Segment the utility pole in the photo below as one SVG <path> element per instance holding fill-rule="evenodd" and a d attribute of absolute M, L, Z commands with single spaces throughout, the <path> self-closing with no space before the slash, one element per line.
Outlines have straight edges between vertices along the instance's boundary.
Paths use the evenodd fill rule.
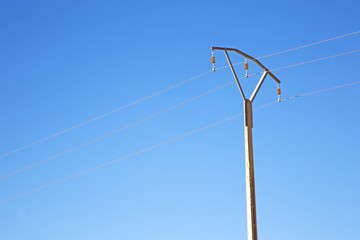
<path fill-rule="evenodd" d="M 257 233 L 256 207 L 255 192 L 254 162 L 253 151 L 252 128 L 253 128 L 252 107 L 252 103 L 265 79 L 268 74 L 277 82 L 278 89 L 277 90 L 278 97 L 278 101 L 280 101 L 280 90 L 279 86 L 280 82 L 267 68 L 256 59 L 252 57 L 245 53 L 233 48 L 215 47 L 211 47 L 212 55 L 213 71 L 215 71 L 215 63 L 214 50 L 220 50 L 224 51 L 226 57 L 239 89 L 242 97 L 244 101 L 244 123 L 245 145 L 245 157 L 246 179 L 246 192 L 247 214 L 247 226 L 248 240 L 258 240 Z M 232 64 L 227 51 L 233 51 L 258 64 L 264 71 L 261 77 L 250 98 L 246 98 L 238 78 Z M 248 75 L 248 65 L 246 59 L 245 62 L 246 78 Z"/>

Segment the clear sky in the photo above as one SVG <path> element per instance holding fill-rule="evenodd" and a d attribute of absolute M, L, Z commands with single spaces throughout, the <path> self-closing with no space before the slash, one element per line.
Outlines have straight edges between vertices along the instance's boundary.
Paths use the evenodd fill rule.
<path fill-rule="evenodd" d="M 233 47 L 258 57 L 360 30 L 359 19 L 360 1 L 118 1 L 25 1 L 3 0 L 0 4 L 1 43 L 0 48 L 1 82 L 0 155 L 7 153 L 211 70 L 211 45 Z M 246 216 L 243 119 L 240 117 L 99 169 L 13 200 L 0 204 L 0 240 L 87 240 L 110 239 L 143 240 L 231 240 L 246 239 Z M 254 112 L 254 148 L 259 240 L 359 239 L 360 129 L 360 85 L 348 87 L 282 102 Z M 235 83 L 113 135 L 0 181 L 0 202 L 7 199 L 233 116 L 243 112 L 243 104 Z M 3 176 L 53 156 L 206 92 L 233 80 L 229 67 L 208 74 L 154 97 L 64 134 L 0 159 L 0 175 Z M 358 81 L 360 52 L 274 72 L 280 80 L 283 98 Z M 270 69 L 360 49 L 360 33 L 319 45 L 263 59 L 263 63 Z M 276 100 L 276 83 L 268 77 L 253 105 L 257 107 Z M 242 81 L 247 94 L 258 79 L 257 75 Z M 216 51 L 217 67 L 227 65 L 224 54 Z M 243 58 L 232 53 L 233 62 L 241 62 Z M 258 72 L 259 68 L 250 63 L 250 73 Z M 242 77 L 244 72 L 241 65 L 237 70 Z"/>

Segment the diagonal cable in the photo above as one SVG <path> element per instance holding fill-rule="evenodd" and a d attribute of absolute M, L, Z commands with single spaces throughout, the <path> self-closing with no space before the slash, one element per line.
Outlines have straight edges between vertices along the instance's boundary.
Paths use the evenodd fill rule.
<path fill-rule="evenodd" d="M 51 157 L 33 164 L 13 172 L 4 176 L 0 177 L 0 181 L 6 178 L 34 167 L 44 163 L 61 156 L 71 152 L 77 149 L 81 148 L 90 144 L 98 141 L 114 134 L 129 128 L 145 121 L 155 117 L 169 111 L 181 106 L 185 104 L 193 101 L 199 98 L 204 96 L 221 89 L 233 83 L 235 81 L 231 81 L 223 85 L 204 93 L 200 95 L 187 100 L 171 107 L 154 114 L 121 128 L 97 138 L 70 149 Z"/>
<path fill-rule="evenodd" d="M 62 179 L 40 187 L 34 189 L 24 193 L 15 196 L 2 201 L 0 201 L 0 204 L 2 204 L 15 199 L 35 192 L 40 190 L 54 185 L 71 179 L 76 177 L 93 171 L 106 166 L 128 158 L 147 151 L 161 146 L 166 144 L 180 139 L 207 129 L 209 128 L 226 122 L 239 117 L 244 114 L 239 114 L 234 116 L 212 124 L 194 131 L 188 133 L 171 139 L 163 142 L 141 150 L 136 152 L 114 160 L 105 163 L 98 166 L 78 173 Z M 343 85 L 325 89 L 300 95 L 288 98 L 282 99 L 282 101 L 288 100 L 297 97 L 305 96 L 331 90 L 340 88 L 348 86 L 353 86 L 360 83 L 360 82 L 355 82 Z M 275 101 L 254 109 L 254 110 L 258 110 L 274 104 L 279 102 Z"/>
<path fill-rule="evenodd" d="M 165 89 L 138 100 L 126 105 L 120 107 L 114 110 L 84 122 L 62 131 L 55 134 L 42 139 L 22 147 L 15 150 L 2 155 L 0 157 L 1 158 L 8 156 L 17 152 L 25 149 L 40 143 L 70 131 L 87 124 L 107 116 L 111 114 L 119 111 L 146 100 L 153 97 L 170 90 L 184 84 L 196 79 L 207 74 L 211 72 L 212 71 L 209 71 L 189 79 Z"/>
<path fill-rule="evenodd" d="M 114 110 L 94 118 L 59 132 L 55 134 L 34 142 L 2 155 L 0 157 L 1 158 L 11 155 L 17 152 L 25 149 L 40 143 L 48 140 L 57 136 L 65 133 L 92 122 L 114 113 L 131 106 L 146 100 L 153 97 L 170 90 L 184 84 L 210 73 L 211 71 L 207 71 L 195 77 L 189 79 L 165 89 L 138 100 L 131 103 L 118 108 Z M 309 44 L 304 45 L 290 49 L 259 57 L 257 59 L 265 58 L 292 51 L 311 46 L 323 43 L 334 40 L 353 35 L 360 33 L 360 31 L 356 31 L 351 33 L 339 36 L 316 42 Z M 230 66 L 223 66 L 216 69 L 219 70 Z M 236 63 L 232 65 L 237 65 L 242 63 Z"/>
<path fill-rule="evenodd" d="M 201 97 L 211 93 L 231 84 L 235 81 L 231 81 L 221 86 L 200 95 L 190 99 L 157 113 L 138 121 L 119 129 L 95 139 L 61 153 L 31 165 L 13 172 L 7 175 L 0 177 L 0 181 L 6 178 L 36 166 L 44 163 L 58 157 L 73 151 L 80 148 L 97 141 L 114 134 L 121 131 L 157 116 L 166 112 L 193 101 Z M 274 69 L 271 69 L 271 71 L 274 71 L 306 64 L 315 62 L 328 59 L 345 55 L 357 52 L 359 52 L 360 50 L 356 50 L 354 51 L 348 52 L 330 56 L 300 63 L 286 66 Z M 248 75 L 251 76 L 256 75 L 262 72 L 259 72 Z M 244 77 L 238 79 L 244 79 Z M 323 91 L 325 90 L 320 90 Z"/>

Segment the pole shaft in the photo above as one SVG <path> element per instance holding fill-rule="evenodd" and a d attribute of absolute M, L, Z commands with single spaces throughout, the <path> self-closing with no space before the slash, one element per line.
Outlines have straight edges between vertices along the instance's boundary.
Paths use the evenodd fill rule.
<path fill-rule="evenodd" d="M 247 224 L 248 240 L 257 240 L 257 231 L 256 210 L 255 189 L 254 166 L 253 152 L 252 129 L 253 125 L 252 116 L 252 103 L 250 100 L 246 99 L 244 103 L 245 129 L 244 128 L 245 138 L 245 154 L 246 159 L 245 163 L 246 173 L 246 193 L 247 215 Z"/>

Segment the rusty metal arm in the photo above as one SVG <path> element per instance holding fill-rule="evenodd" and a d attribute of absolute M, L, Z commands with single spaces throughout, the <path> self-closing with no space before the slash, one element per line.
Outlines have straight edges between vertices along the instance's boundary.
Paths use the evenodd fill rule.
<path fill-rule="evenodd" d="M 251 96 L 249 100 L 251 101 L 249 102 L 253 102 L 255 97 L 256 97 L 257 94 L 267 75 L 267 73 L 265 70 L 259 81 Z"/>
<path fill-rule="evenodd" d="M 232 51 L 236 52 L 245 57 L 255 62 L 256 63 L 265 71 L 278 83 L 280 83 L 280 80 L 274 75 L 260 62 L 255 58 L 239 50 L 234 48 L 216 47 L 212 47 L 211 50 L 219 50 L 228 51 Z"/>
<path fill-rule="evenodd" d="M 245 101 L 246 98 L 243 91 L 237 76 L 232 64 L 232 63 L 228 55 L 226 50 L 224 50 L 224 52 L 226 56 L 228 62 L 233 74 L 239 89 L 242 96 Z"/>

